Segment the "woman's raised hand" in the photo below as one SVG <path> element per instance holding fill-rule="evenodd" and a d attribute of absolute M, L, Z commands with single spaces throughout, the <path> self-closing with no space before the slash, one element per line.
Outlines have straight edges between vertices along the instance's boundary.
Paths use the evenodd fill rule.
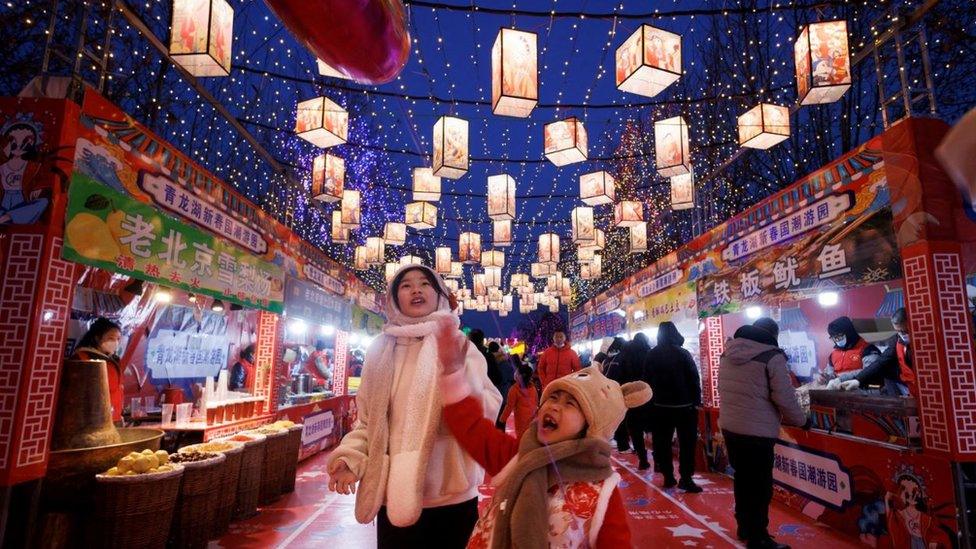
<path fill-rule="evenodd" d="M 436 333 L 438 348 L 438 354 L 439 360 L 443 369 L 442 374 L 448 375 L 460 370 L 464 365 L 469 342 L 457 328 L 451 318 L 444 318 L 439 321 Z"/>

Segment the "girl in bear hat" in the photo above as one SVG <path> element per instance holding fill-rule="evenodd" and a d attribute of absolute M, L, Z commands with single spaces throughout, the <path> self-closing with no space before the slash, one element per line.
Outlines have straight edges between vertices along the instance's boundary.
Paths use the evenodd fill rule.
<path fill-rule="evenodd" d="M 625 508 L 617 487 L 620 477 L 611 467 L 609 439 L 625 416 L 626 410 L 646 403 L 652 394 L 649 386 L 641 381 L 620 385 L 601 374 L 598 368 L 590 367 L 555 380 L 545 388 L 535 423 L 518 439 L 495 429 L 493 423 L 484 417 L 464 370 L 465 344 L 446 322 L 438 331 L 439 355 L 444 370 L 440 378 L 441 398 L 444 404 L 443 418 L 451 432 L 469 454 L 493 476 L 492 483 L 496 490 L 492 500 L 481 513 L 467 547 L 479 549 L 530 549 L 591 547 L 616 549 L 631 546 Z"/>
<path fill-rule="evenodd" d="M 356 519 L 363 524 L 377 519 L 378 547 L 463 547 L 477 519 L 478 486 L 483 482 L 484 472 L 451 435 L 441 420 L 442 403 L 437 388 L 439 365 L 435 328 L 450 337 L 462 337 L 453 299 L 440 277 L 426 266 L 412 265 L 401 267 L 392 280 L 386 299 L 388 322 L 367 353 L 357 396 L 358 422 L 329 457 L 330 489 L 345 494 L 354 493 L 359 482 L 355 511 Z M 485 358 L 473 347 L 450 359 L 474 395 L 471 401 L 479 416 L 494 423 L 502 398 L 487 376 Z"/>

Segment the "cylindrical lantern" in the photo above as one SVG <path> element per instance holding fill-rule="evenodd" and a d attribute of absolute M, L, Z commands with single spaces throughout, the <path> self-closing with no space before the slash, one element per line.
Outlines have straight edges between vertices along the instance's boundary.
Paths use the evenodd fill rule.
<path fill-rule="evenodd" d="M 476 264 L 481 262 L 481 239 L 480 234 L 471 232 L 462 232 L 459 237 L 459 247 L 458 256 L 460 262 L 468 264 Z"/>
<path fill-rule="evenodd" d="M 400 263 L 396 263 L 386 262 L 385 265 L 385 275 L 386 283 L 389 285 L 392 281 L 397 271 L 400 267 Z"/>
<path fill-rule="evenodd" d="M 579 180 L 580 184 L 580 196 L 582 201 L 587 205 L 594 206 L 613 203 L 615 195 L 615 180 L 607 171 L 598 171 L 581 175 Z"/>
<path fill-rule="evenodd" d="M 350 230 L 342 224 L 342 214 L 340 210 L 332 210 L 331 237 L 333 242 L 339 244 L 344 244 L 349 242 L 350 238 Z"/>
<path fill-rule="evenodd" d="M 384 231 L 383 238 L 386 244 L 394 246 L 401 246 L 405 244 L 406 240 L 406 224 L 397 222 L 387 222 L 384 227 Z"/>
<path fill-rule="evenodd" d="M 499 267 L 486 267 L 484 272 L 486 286 L 493 288 L 500 288 L 502 284 L 502 277 L 501 272 L 503 270 Z"/>
<path fill-rule="evenodd" d="M 582 122 L 574 116 L 569 118 L 544 125 L 544 149 L 545 155 L 555 166 L 562 166 L 587 160 L 587 134 Z"/>
<path fill-rule="evenodd" d="M 499 268 L 504 267 L 505 262 L 504 257 L 504 252 L 497 250 L 490 250 L 482 253 L 481 263 L 483 267 L 495 267 Z"/>
<path fill-rule="evenodd" d="M 325 202 L 336 202 L 341 200 L 344 187 L 345 166 L 343 158 L 327 154 L 323 154 L 316 157 L 313 161 L 313 169 L 311 194 L 313 199 Z"/>
<path fill-rule="evenodd" d="M 645 24 L 640 26 L 616 51 L 616 86 L 620 90 L 648 97 L 654 97 L 680 77 L 682 70 L 681 36 Z"/>
<path fill-rule="evenodd" d="M 647 225 L 644 221 L 630 227 L 629 231 L 630 240 L 629 253 L 633 254 L 647 251 Z"/>
<path fill-rule="evenodd" d="M 512 220 L 495 220 L 493 223 L 493 245 L 496 247 L 501 247 L 510 246 L 512 243 Z"/>
<path fill-rule="evenodd" d="M 694 197 L 695 193 L 694 178 L 693 172 L 688 173 L 670 178 L 671 194 L 671 202 L 673 210 L 682 210 L 689 209 L 694 207 Z"/>
<path fill-rule="evenodd" d="M 520 31 L 513 29 L 503 28 L 499 31 L 492 49 L 492 106 L 494 114 L 499 115 L 526 118 L 530 115 L 538 100 L 537 37 L 535 33 Z"/>
<path fill-rule="evenodd" d="M 458 262 L 452 261 L 451 264 L 451 273 L 447 276 L 450 278 L 460 279 L 463 278 L 463 263 L 459 261 Z"/>
<path fill-rule="evenodd" d="M 586 249 L 590 250 L 595 251 L 601 250 L 605 248 L 605 233 L 600 229 L 595 229 L 595 238 L 592 242 L 579 244 L 579 249 Z"/>
<path fill-rule="evenodd" d="M 193 76 L 200 77 L 227 76 L 231 71 L 234 10 L 226 0 L 175 0 L 173 4 L 170 45 L 169 52 L 171 58 Z"/>
<path fill-rule="evenodd" d="M 560 258 L 560 240 L 558 235 L 553 233 L 545 233 L 539 236 L 538 247 L 538 262 L 554 264 L 558 263 Z"/>
<path fill-rule="evenodd" d="M 844 20 L 813 23 L 802 28 L 794 45 L 794 54 L 797 84 L 797 95 L 801 105 L 809 105 L 836 102 L 850 88 L 852 81 L 847 26 Z"/>
<path fill-rule="evenodd" d="M 488 177 L 488 216 L 494 220 L 510 220 L 515 218 L 515 180 L 510 176 L 506 174 L 501 174 Z"/>
<path fill-rule="evenodd" d="M 342 192 L 341 213 L 341 223 L 348 228 L 359 228 L 361 224 L 361 209 L 360 211 L 361 198 L 360 191 L 356 190 L 347 189 Z"/>
<path fill-rule="evenodd" d="M 452 251 L 450 247 L 437 247 L 435 251 L 435 272 L 444 276 L 448 276 L 451 274 L 452 266 Z"/>
<path fill-rule="evenodd" d="M 533 262 L 531 265 L 531 277 L 538 279 L 546 278 L 556 272 L 557 267 L 555 263 L 549 263 Z"/>
<path fill-rule="evenodd" d="M 433 144 L 433 175 L 454 179 L 458 179 L 468 171 L 469 164 L 468 149 L 468 121 L 450 116 L 443 116 L 436 123 L 434 127 Z"/>
<path fill-rule="evenodd" d="M 625 200 L 618 202 L 615 206 L 615 223 L 617 227 L 621 227 L 628 228 L 643 222 L 643 206 L 641 202 L 637 201 L 629 201 Z"/>
<path fill-rule="evenodd" d="M 595 238 L 594 212 L 592 207 L 584 206 L 574 207 L 571 214 L 572 218 L 572 239 L 574 243 L 587 242 L 592 242 Z"/>
<path fill-rule="evenodd" d="M 441 193 L 441 178 L 434 175 L 431 168 L 413 168 L 413 201 L 420 201 L 433 202 L 439 200 Z"/>
<path fill-rule="evenodd" d="M 321 148 L 327 148 L 345 143 L 348 136 L 348 112 L 327 97 L 318 97 L 298 103 L 295 131 L 299 137 Z"/>
<path fill-rule="evenodd" d="M 781 142 L 789 137 L 790 131 L 789 111 L 788 107 L 764 103 L 760 104 L 738 117 L 738 136 L 739 146 L 757 149 L 767 149 Z"/>
<path fill-rule="evenodd" d="M 412 227 L 421 230 L 436 228 L 437 218 L 437 207 L 433 204 L 429 202 L 412 202 L 406 205 L 406 224 Z"/>
<path fill-rule="evenodd" d="M 663 177 L 669 177 L 686 173 L 691 170 L 691 163 L 689 145 L 688 126 L 682 117 L 678 116 L 654 122 L 656 167 L 659 175 Z"/>
<path fill-rule="evenodd" d="M 401 266 L 408 265 L 423 265 L 423 261 L 420 257 L 413 255 L 408 254 L 401 257 L 400 262 L 399 262 Z"/>
<path fill-rule="evenodd" d="M 485 273 L 472 273 L 472 282 L 473 294 L 476 296 L 487 296 L 487 290 L 486 277 Z"/>
<path fill-rule="evenodd" d="M 368 263 L 366 260 L 366 246 L 356 246 L 354 252 L 354 269 L 362 271 L 363 270 L 367 270 L 369 267 Z"/>
<path fill-rule="evenodd" d="M 365 244 L 366 252 L 366 262 L 370 265 L 379 265 L 385 262 L 385 243 L 382 237 L 368 237 Z"/>

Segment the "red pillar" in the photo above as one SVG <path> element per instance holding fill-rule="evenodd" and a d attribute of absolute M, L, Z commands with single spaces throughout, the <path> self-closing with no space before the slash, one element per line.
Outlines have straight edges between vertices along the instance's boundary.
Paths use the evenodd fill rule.
<path fill-rule="evenodd" d="M 277 410 L 277 387 L 275 381 L 276 370 L 282 358 L 281 354 L 284 324 L 278 314 L 260 310 L 257 325 L 257 341 L 255 345 L 255 363 L 257 374 L 254 391 L 256 396 L 260 396 L 264 399 L 259 403 L 257 413 L 263 415 Z"/>
<path fill-rule="evenodd" d="M 718 379 L 719 363 L 721 355 L 724 350 L 724 337 L 721 317 L 709 317 L 702 320 L 702 327 L 700 337 L 701 361 L 702 395 L 703 407 L 709 407 L 718 408 L 720 403 L 718 391 Z"/>

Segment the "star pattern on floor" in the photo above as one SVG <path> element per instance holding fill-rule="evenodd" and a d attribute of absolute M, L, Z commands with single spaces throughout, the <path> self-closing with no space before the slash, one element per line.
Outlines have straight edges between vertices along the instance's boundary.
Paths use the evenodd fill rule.
<path fill-rule="evenodd" d="M 666 529 L 672 532 L 673 537 L 692 537 L 701 539 L 705 539 L 703 533 L 707 530 L 693 527 L 687 524 L 683 524 L 676 527 L 666 527 Z"/>

